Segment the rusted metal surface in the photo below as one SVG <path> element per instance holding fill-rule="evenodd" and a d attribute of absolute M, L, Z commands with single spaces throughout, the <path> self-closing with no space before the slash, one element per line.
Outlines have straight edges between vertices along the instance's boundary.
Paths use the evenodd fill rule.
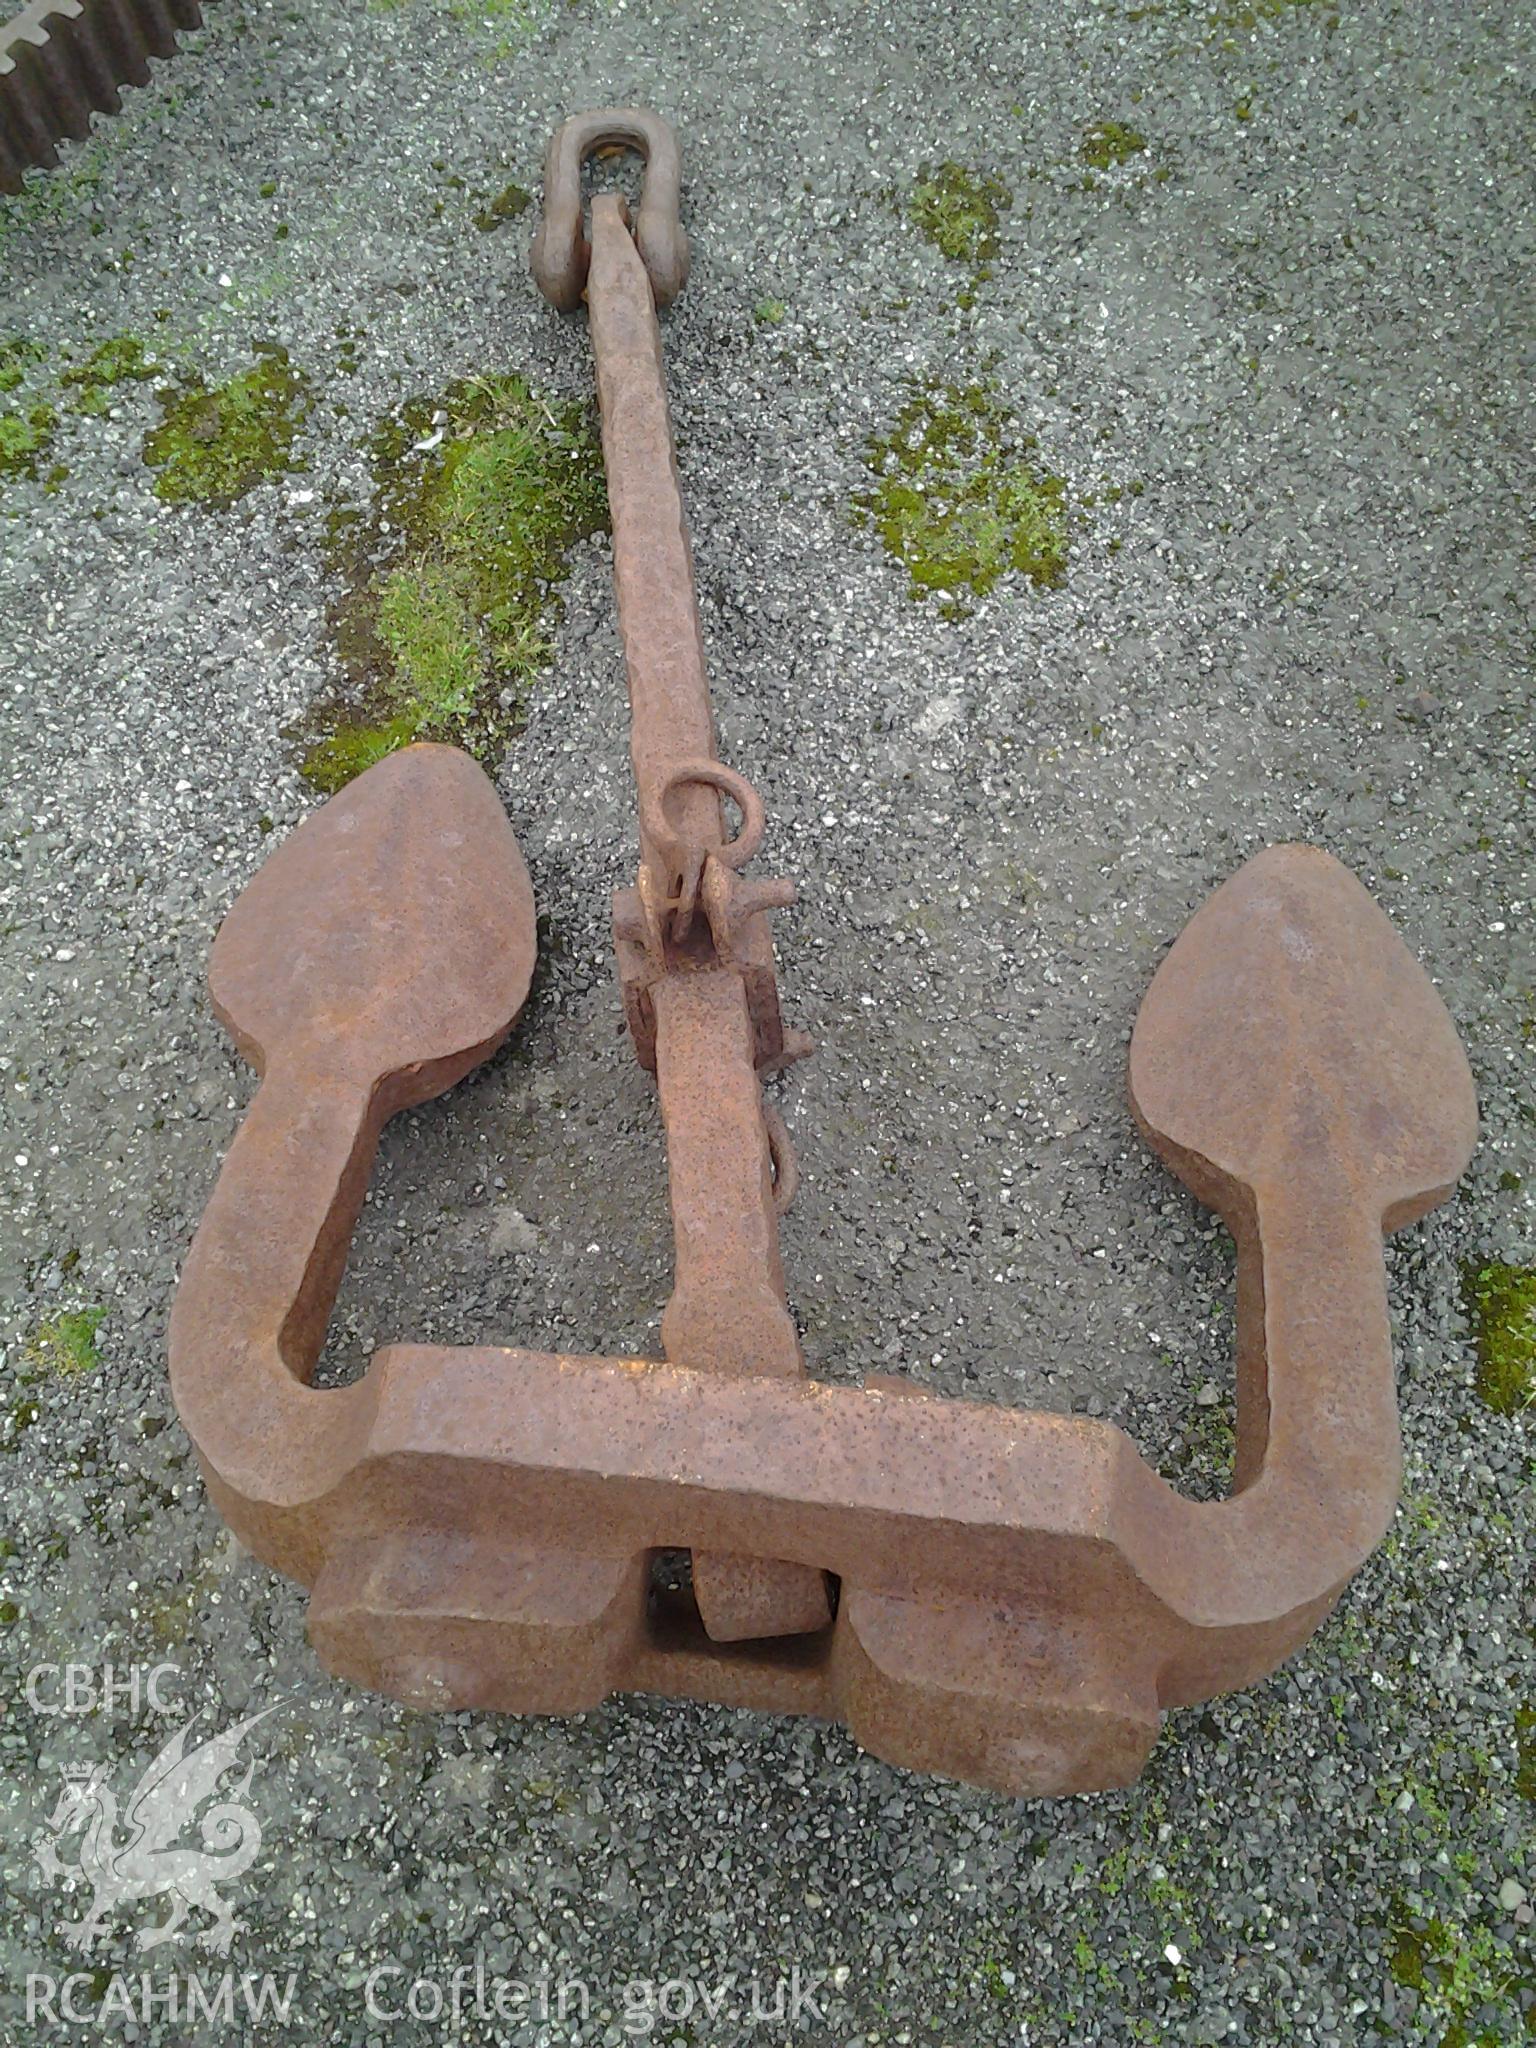
<path fill-rule="evenodd" d="M 677 140 L 670 126 L 648 111 L 629 108 L 598 110 L 570 118 L 553 135 L 546 156 L 542 215 L 531 252 L 531 268 L 543 295 L 561 311 L 576 311 L 587 289 L 590 249 L 583 231 L 581 183 L 582 165 L 591 154 L 609 148 L 633 148 L 645 158 L 645 181 L 633 233 L 658 306 L 666 308 L 683 288 L 689 271 L 689 247 L 680 222 L 681 169 Z"/>
<path fill-rule="evenodd" d="M 565 251 L 580 220 L 580 171 L 584 156 L 604 143 L 631 139 L 646 152 L 645 184 L 633 237 L 621 198 L 596 195 L 584 267 L 613 533 L 614 578 L 631 704 L 631 748 L 641 823 L 637 885 L 615 902 L 616 937 L 642 1062 L 657 1071 L 667 1135 L 677 1262 L 676 1288 L 661 1325 L 666 1357 L 705 1360 L 712 1371 L 796 1373 L 802 1368 L 779 1261 L 773 1170 L 756 1066 L 783 1060 L 784 1044 L 765 909 L 792 899 L 787 885 L 743 885 L 736 872 L 759 848 L 766 827 L 762 801 L 745 778 L 718 761 L 686 521 L 677 470 L 656 313 L 686 272 L 686 261 L 659 274 L 651 249 L 686 249 L 677 217 L 679 178 L 676 140 L 655 117 L 628 111 L 580 116 L 559 130 L 549 152 L 544 221 L 533 257 L 535 277 L 554 304 L 567 305 L 569 277 L 549 278 L 554 223 Z M 797 1634 L 831 1619 L 823 1575 L 802 1565 L 702 1553 L 693 1559 L 693 1584 L 704 1624 L 717 1640 Z M 721 796 L 732 798 L 741 813 L 740 831 L 726 839 Z"/>
<path fill-rule="evenodd" d="M 674 1290 L 662 1319 L 665 1357 L 731 1375 L 799 1376 L 803 1368 L 798 1340 L 787 1305 L 779 1248 L 773 1157 L 755 1062 L 752 1026 L 742 978 L 729 966 L 664 974 L 655 987 L 658 1080 L 667 1139 L 676 1264 Z M 703 1625 L 715 1641 L 797 1635 L 830 1621 L 825 1577 L 817 1566 L 702 1550 L 693 1557 L 693 1585 Z"/>
<path fill-rule="evenodd" d="M 119 112 L 121 86 L 147 83 L 150 58 L 175 55 L 178 32 L 201 25 L 199 0 L 30 0 L 0 23 L 0 192 L 20 192 L 26 170 L 56 165 L 58 141 L 88 137 L 92 112 Z"/>
<path fill-rule="evenodd" d="M 332 1671 L 419 1705 L 571 1713 L 624 1689 L 839 1718 L 878 1756 L 1011 1793 L 1070 1793 L 1127 1782 L 1142 1767 L 1164 1710 L 1251 1683 L 1306 1639 L 1387 1527 L 1398 1495 L 1399 1449 L 1381 1239 L 1447 1195 L 1476 1137 L 1471 1080 L 1450 1019 L 1424 974 L 1348 870 L 1313 847 L 1277 846 L 1247 863 L 1192 920 L 1159 969 L 1135 1023 L 1129 1073 L 1132 1112 L 1151 1146 L 1232 1231 L 1238 1248 L 1238 1450 L 1231 1498 L 1197 1505 L 1173 1492 L 1118 1428 L 1092 1419 L 937 1400 L 896 1376 L 838 1388 L 807 1380 L 784 1293 L 777 1220 L 795 1179 L 787 1133 L 762 1101 L 761 1074 L 804 1048 L 780 1025 L 767 913 L 788 891 L 738 874 L 763 831 L 756 795 L 717 762 L 648 274 L 616 200 L 595 199 L 586 276 L 615 526 L 615 574 L 630 680 L 640 824 L 639 879 L 614 905 L 621 983 L 638 1056 L 656 1074 L 668 1149 L 677 1272 L 663 1323 L 664 1362 L 393 1344 L 348 1388 L 309 1386 L 383 1121 L 448 1086 L 500 1041 L 523 1000 L 533 959 L 532 903 L 508 826 L 481 771 L 447 748 L 412 748 L 376 766 L 306 822 L 236 903 L 213 950 L 214 1002 L 264 1076 L 190 1253 L 172 1321 L 172 1385 L 216 1503 L 252 1550 L 313 1589 L 310 1637 Z M 551 153 L 554 176 L 573 183 L 587 142 L 640 117 L 584 116 Z M 737 801 L 742 831 L 726 842 L 721 792 Z"/>

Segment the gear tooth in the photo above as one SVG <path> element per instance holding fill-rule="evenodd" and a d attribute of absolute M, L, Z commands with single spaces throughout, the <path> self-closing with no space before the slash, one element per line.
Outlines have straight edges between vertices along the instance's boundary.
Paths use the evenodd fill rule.
<path fill-rule="evenodd" d="M 73 89 L 88 110 L 115 114 L 120 109 L 119 84 L 123 82 L 115 65 L 110 45 L 98 27 L 88 25 L 88 18 L 84 15 L 67 24 L 67 31 L 50 38 L 50 47 L 57 47 L 62 57 L 67 56 Z M 88 127 L 88 112 L 84 118 Z"/>
<path fill-rule="evenodd" d="M 23 169 L 34 167 L 51 167 L 57 163 L 54 139 L 26 76 L 19 66 L 3 83 L 8 89 L 4 99 L 0 101 L 0 111 Z M 16 189 L 20 189 L 19 177 Z"/>
<path fill-rule="evenodd" d="M 144 39 L 139 25 L 135 0 L 91 0 L 90 14 L 91 34 L 101 48 L 118 85 L 142 85 L 148 82 L 149 66 Z"/>
<path fill-rule="evenodd" d="M 140 31 L 145 49 L 152 55 L 166 57 L 174 54 L 176 46 L 176 25 L 166 0 L 136 0 L 134 11 L 140 23 Z"/>
<path fill-rule="evenodd" d="M 86 139 L 90 131 L 91 103 L 81 88 L 79 70 L 67 34 L 49 34 L 27 53 L 25 68 L 38 113 L 52 138 Z"/>
<path fill-rule="evenodd" d="M 6 102 L 2 82 L 0 82 L 0 192 L 18 193 L 23 187 L 23 173 L 27 166 L 27 159 L 18 153 L 6 128 Z"/>
<path fill-rule="evenodd" d="M 30 0 L 0 31 L 0 191 L 20 192 L 26 169 L 51 167 L 57 163 L 56 143 L 65 137 L 80 140 L 89 134 L 91 112 L 115 113 L 120 109 L 119 87 L 148 82 L 150 57 L 169 57 L 176 52 L 178 31 L 201 25 L 201 0 Z"/>

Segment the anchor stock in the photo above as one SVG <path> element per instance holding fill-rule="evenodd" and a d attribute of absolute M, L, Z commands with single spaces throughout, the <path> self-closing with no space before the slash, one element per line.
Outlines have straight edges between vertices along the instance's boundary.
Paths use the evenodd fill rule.
<path fill-rule="evenodd" d="M 422 1706 L 570 1713 L 625 1689 L 838 1718 L 876 1755 L 1012 1793 L 1088 1792 L 1136 1776 L 1166 1709 L 1251 1683 L 1304 1641 L 1384 1531 L 1395 1506 L 1400 1461 L 1381 1238 L 1448 1194 L 1476 1137 L 1471 1081 L 1450 1018 L 1419 967 L 1353 876 L 1317 848 L 1278 846 L 1251 859 L 1199 912 L 1160 965 L 1133 1030 L 1129 1079 L 1134 1120 L 1165 1163 L 1229 1225 L 1238 1247 L 1238 1453 L 1231 1498 L 1197 1505 L 1171 1490 L 1119 1429 L 1095 1420 L 941 1400 L 896 1376 L 836 1388 L 807 1380 L 786 1298 L 777 1225 L 796 1185 L 794 1153 L 760 1078 L 810 1048 L 781 1019 L 768 918 L 792 888 L 741 873 L 766 834 L 757 792 L 718 758 L 655 317 L 687 278 L 675 140 L 656 117 L 627 109 L 579 116 L 553 139 L 533 271 L 549 300 L 569 312 L 586 296 L 603 430 L 639 817 L 639 873 L 613 904 L 620 987 L 637 1058 L 656 1078 L 667 1144 L 676 1262 L 660 1361 L 545 1355 L 501 1347 L 390 1346 L 346 1389 L 309 1386 L 385 1119 L 450 1087 L 502 1041 L 525 999 L 534 955 L 533 901 L 509 826 L 486 776 L 456 749 L 417 745 L 381 761 L 313 815 L 265 865 L 220 928 L 209 973 L 216 1008 L 263 1077 L 188 1256 L 171 1324 L 172 1387 L 216 1504 L 253 1551 L 312 1588 L 310 1639 L 331 1671 Z M 584 234 L 579 172 L 591 150 L 617 141 L 647 159 L 634 232 L 617 196 L 598 193 Z"/>

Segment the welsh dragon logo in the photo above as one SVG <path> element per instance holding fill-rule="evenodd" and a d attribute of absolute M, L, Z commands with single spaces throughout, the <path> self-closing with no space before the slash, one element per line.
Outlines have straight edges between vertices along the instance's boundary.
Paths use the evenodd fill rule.
<path fill-rule="evenodd" d="M 141 1950 L 186 1937 L 181 1931 L 191 1908 L 200 1907 L 214 1919 L 198 1938 L 203 1945 L 226 1956 L 238 1927 L 232 1909 L 218 1891 L 248 1869 L 259 1852 L 262 1831 L 254 1813 L 242 1802 L 248 1790 L 255 1760 L 210 1806 L 223 1775 L 234 1768 L 242 1739 L 272 1708 L 248 1717 L 189 1750 L 187 1741 L 202 1715 L 196 1714 L 179 1728 L 144 1771 L 121 1813 L 104 1765 L 66 1770 L 64 1788 L 46 1827 L 33 1838 L 33 1859 L 47 1883 L 78 1874 L 91 1882 L 95 1892 L 85 1918 L 60 1930 L 68 1944 L 84 1951 L 99 1937 L 108 1916 L 121 1906 L 169 1892 L 172 1908 L 164 1922 L 138 1931 Z M 78 1830 L 85 1831 L 75 1859 L 67 1862 L 58 1852 L 63 1841 Z M 201 1847 L 184 1845 L 179 1839 L 200 1818 Z"/>

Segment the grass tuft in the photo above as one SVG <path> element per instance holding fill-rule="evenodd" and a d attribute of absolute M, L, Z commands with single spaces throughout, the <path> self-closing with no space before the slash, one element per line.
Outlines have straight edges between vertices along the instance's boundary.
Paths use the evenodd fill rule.
<path fill-rule="evenodd" d="M 340 518 L 334 528 L 347 592 L 333 613 L 346 683 L 302 728 L 304 774 L 329 794 L 384 755 L 417 739 L 443 740 L 464 746 L 489 766 L 521 726 L 533 677 L 548 661 L 555 586 L 565 576 L 570 546 L 604 526 L 607 510 L 601 458 L 589 408 L 580 404 L 550 405 L 516 376 L 484 377 L 454 386 L 437 403 L 413 403 L 374 440 L 375 502 L 368 520 Z"/>

